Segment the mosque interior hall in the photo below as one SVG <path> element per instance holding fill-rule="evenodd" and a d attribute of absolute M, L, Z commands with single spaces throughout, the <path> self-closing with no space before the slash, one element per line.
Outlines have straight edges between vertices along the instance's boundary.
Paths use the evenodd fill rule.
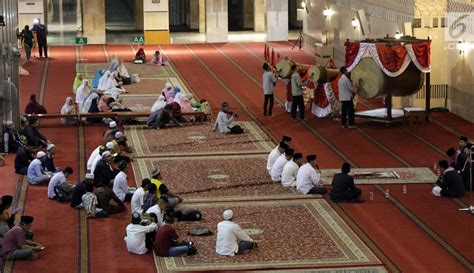
<path fill-rule="evenodd" d="M 266 272 L 443 273 L 474 272 L 474 0 L 0 0 L 0 272 L 7 273 L 91 273 Z"/>

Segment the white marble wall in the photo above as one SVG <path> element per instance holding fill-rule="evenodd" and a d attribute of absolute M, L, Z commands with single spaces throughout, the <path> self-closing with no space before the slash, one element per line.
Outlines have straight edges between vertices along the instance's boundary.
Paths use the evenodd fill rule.
<path fill-rule="evenodd" d="M 228 9 L 227 0 L 206 0 L 206 42 L 210 43 L 223 42 L 228 42 Z"/>
<path fill-rule="evenodd" d="M 265 5 L 267 24 L 267 41 L 288 41 L 288 0 L 266 0 Z"/>

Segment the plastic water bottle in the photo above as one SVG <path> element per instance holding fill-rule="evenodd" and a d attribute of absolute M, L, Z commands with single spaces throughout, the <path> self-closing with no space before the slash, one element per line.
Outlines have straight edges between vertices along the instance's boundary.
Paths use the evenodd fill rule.
<path fill-rule="evenodd" d="M 385 197 L 388 198 L 390 197 L 390 194 L 389 189 L 386 189 L 385 192 Z"/>
<path fill-rule="evenodd" d="M 403 185 L 402 190 L 403 194 L 407 194 L 407 186 L 405 185 Z"/>
<path fill-rule="evenodd" d="M 369 192 L 369 198 L 370 200 L 374 200 L 374 193 L 373 192 Z"/>

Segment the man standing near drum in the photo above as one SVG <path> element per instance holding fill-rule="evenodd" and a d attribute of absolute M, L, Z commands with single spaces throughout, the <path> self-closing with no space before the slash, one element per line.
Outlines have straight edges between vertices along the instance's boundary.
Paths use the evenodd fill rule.
<path fill-rule="evenodd" d="M 277 79 L 273 73 L 271 68 L 269 64 L 264 62 L 263 67 L 264 71 L 263 76 L 263 82 L 262 87 L 263 85 L 264 101 L 264 116 L 272 116 L 272 112 L 274 103 L 274 87 L 275 89 Z"/>
<path fill-rule="evenodd" d="M 353 96 L 356 94 L 356 90 L 352 84 L 350 78 L 350 74 L 344 66 L 339 69 L 342 74 L 338 82 L 339 96 L 339 100 L 342 104 L 341 115 L 341 123 L 344 128 L 355 128 L 354 124 L 355 120 L 354 116 L 355 112 L 353 100 Z"/>
<path fill-rule="evenodd" d="M 293 64 L 291 68 L 292 73 L 291 80 L 291 84 L 293 99 L 291 109 L 291 119 L 295 119 L 296 117 L 297 108 L 298 108 L 300 120 L 304 120 L 304 114 L 305 110 L 304 103 L 303 91 L 302 87 L 307 85 L 307 81 L 302 81 L 300 75 L 297 70 L 297 65 Z"/>

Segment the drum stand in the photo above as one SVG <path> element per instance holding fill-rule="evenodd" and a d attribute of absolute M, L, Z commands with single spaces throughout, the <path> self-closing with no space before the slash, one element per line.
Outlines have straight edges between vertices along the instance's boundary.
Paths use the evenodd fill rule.
<path fill-rule="evenodd" d="M 470 197 L 469 206 L 465 208 L 461 208 L 457 210 L 461 211 L 467 211 L 471 213 L 472 214 L 474 214 L 474 206 L 472 200 L 472 195 L 473 177 L 473 172 L 474 154 L 474 147 L 471 147 L 468 159 L 469 161 L 468 163 L 470 167 L 469 171 L 470 173 L 470 183 L 469 188 L 470 192 L 469 193 Z"/>
<path fill-rule="evenodd" d="M 299 34 L 299 36 L 295 42 L 292 47 L 292 50 L 298 45 L 299 50 L 302 50 L 303 38 L 304 40 L 302 33 L 302 29 L 301 27 Z"/>

